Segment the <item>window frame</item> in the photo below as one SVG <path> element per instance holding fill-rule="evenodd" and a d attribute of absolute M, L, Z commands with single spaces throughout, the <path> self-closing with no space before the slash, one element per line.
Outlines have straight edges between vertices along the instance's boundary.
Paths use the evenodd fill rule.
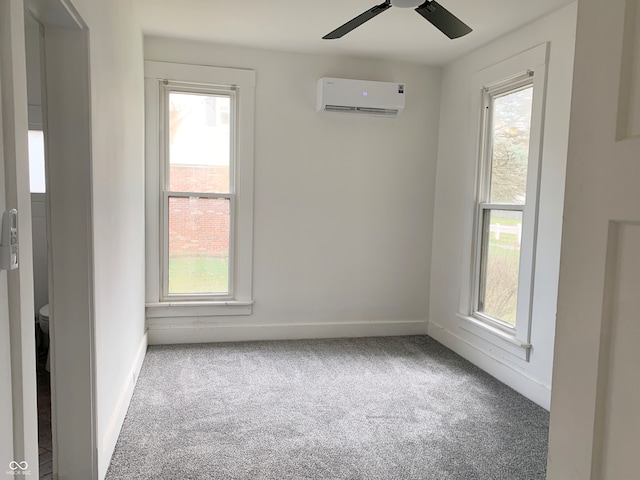
<path fill-rule="evenodd" d="M 469 268 L 469 288 L 461 294 L 461 317 L 467 321 L 461 328 L 484 339 L 525 360 L 529 358 L 532 319 L 533 291 L 535 271 L 537 224 L 544 124 L 544 110 L 546 94 L 546 69 L 549 45 L 545 43 L 501 63 L 478 72 L 474 77 L 475 104 L 479 115 L 475 128 L 478 141 L 474 150 L 477 168 L 475 185 L 472 227 L 472 249 Z M 491 143 L 489 139 L 491 116 L 487 111 L 488 99 L 509 92 L 524 88 L 530 84 L 533 88 L 525 205 L 489 203 L 489 187 L 491 171 Z M 515 327 L 478 311 L 483 233 L 483 212 L 492 210 L 507 210 L 522 211 L 522 229 L 518 286 L 518 298 Z"/>
<path fill-rule="evenodd" d="M 524 300 L 525 304 L 521 306 L 521 297 L 520 292 L 530 292 L 534 276 L 522 275 L 523 270 L 528 270 L 526 264 L 534 259 L 523 258 L 523 250 L 529 246 L 524 243 L 531 239 L 526 235 L 525 226 L 534 220 L 530 214 L 532 208 L 527 208 L 530 190 L 537 187 L 537 178 L 530 178 L 536 176 L 537 164 L 531 157 L 531 135 L 527 166 L 527 181 L 526 185 L 527 199 L 524 203 L 518 204 L 491 203 L 491 180 L 493 169 L 492 161 L 493 157 L 493 109 L 494 99 L 531 87 L 535 98 L 534 73 L 529 70 L 517 76 L 483 88 L 482 97 L 481 145 L 479 159 L 479 169 L 477 195 L 475 211 L 475 257 L 473 303 L 471 311 L 472 316 L 494 327 L 514 335 L 519 323 L 517 319 L 523 315 L 522 310 L 528 310 L 527 302 L 531 301 L 530 295 Z M 506 322 L 480 311 L 480 300 L 483 283 L 482 274 L 484 270 L 482 261 L 486 258 L 484 250 L 486 234 L 485 228 L 486 216 L 493 211 L 516 211 L 522 213 L 522 236 L 519 263 L 518 286 L 518 298 L 516 314 L 516 326 L 511 326 Z M 535 120 L 533 116 L 533 100 L 530 132 Z M 530 175 L 532 171 L 530 167 L 534 167 L 534 175 Z"/>
<path fill-rule="evenodd" d="M 160 130 L 160 141 L 161 147 L 159 152 L 160 170 L 159 180 L 162 193 L 161 210 L 161 226 L 162 236 L 160 300 L 165 302 L 176 301 L 194 301 L 209 300 L 214 301 L 234 299 L 235 291 L 235 275 L 236 259 L 235 255 L 236 191 L 236 172 L 237 102 L 236 88 L 232 86 L 208 85 L 195 85 L 183 82 L 163 81 L 159 83 L 160 96 L 159 119 L 161 123 Z M 188 191 L 174 191 L 170 189 L 170 143 L 168 134 L 170 127 L 169 97 L 172 92 L 189 93 L 216 96 L 226 96 L 230 98 L 230 136 L 229 193 L 221 193 Z M 230 218 L 229 245 L 229 269 L 228 292 L 221 294 L 209 293 L 169 294 L 169 198 L 225 199 L 229 201 Z"/>
<path fill-rule="evenodd" d="M 182 317 L 228 315 L 246 315 L 252 313 L 253 195 L 255 71 L 250 70 L 145 61 L 146 165 L 146 297 L 147 317 Z M 232 127 L 229 193 L 177 192 L 169 190 L 169 139 L 167 134 L 169 121 L 168 100 L 171 91 L 200 94 L 232 96 L 230 115 Z M 227 198 L 230 202 L 229 292 L 225 294 L 168 294 L 168 219 L 170 198 L 194 196 L 198 198 Z"/>

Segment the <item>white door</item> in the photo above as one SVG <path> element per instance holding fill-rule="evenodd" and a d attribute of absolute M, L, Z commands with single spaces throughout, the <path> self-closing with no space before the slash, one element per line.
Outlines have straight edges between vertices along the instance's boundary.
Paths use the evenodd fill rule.
<path fill-rule="evenodd" d="M 6 210 L 16 208 L 18 212 L 18 230 L 19 266 L 16 270 L 0 272 L 0 475 L 28 475 L 36 479 L 38 475 L 37 415 L 35 360 L 35 335 L 34 326 L 30 204 L 27 147 L 27 107 L 23 1 L 0 0 L 0 111 L 1 115 L 0 182 L 0 214 Z"/>
<path fill-rule="evenodd" d="M 640 316 L 637 304 L 640 293 L 640 0 L 579 0 L 576 51 L 564 219 L 551 411 L 548 480 L 628 480 L 640 476 Z"/>

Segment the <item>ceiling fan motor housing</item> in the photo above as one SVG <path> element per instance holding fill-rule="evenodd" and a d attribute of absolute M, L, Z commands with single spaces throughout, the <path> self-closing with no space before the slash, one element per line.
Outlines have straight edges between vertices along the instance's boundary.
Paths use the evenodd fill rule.
<path fill-rule="evenodd" d="M 391 0 L 391 4 L 395 7 L 404 8 L 415 8 L 424 3 L 424 0 Z"/>

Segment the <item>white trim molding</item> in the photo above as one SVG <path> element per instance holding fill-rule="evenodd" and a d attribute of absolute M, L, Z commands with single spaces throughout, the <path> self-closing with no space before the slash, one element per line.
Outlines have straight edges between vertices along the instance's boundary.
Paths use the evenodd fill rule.
<path fill-rule="evenodd" d="M 427 320 L 411 320 L 356 322 L 326 322 L 283 324 L 249 324 L 221 323 L 201 318 L 181 319 L 181 323 L 166 319 L 156 319 L 148 321 L 149 344 L 171 344 L 271 340 L 293 340 L 298 339 L 385 336 L 427 335 Z"/>
<path fill-rule="evenodd" d="M 166 302 L 150 303 L 146 305 L 146 319 L 157 318 L 194 317 L 228 316 L 239 315 L 251 315 L 253 302 L 231 301 L 195 301 L 191 302 Z"/>
<path fill-rule="evenodd" d="M 170 317 L 175 319 L 182 316 L 188 324 L 188 318 L 207 316 L 252 315 L 253 236 L 254 176 L 254 145 L 255 71 L 242 69 L 145 61 L 146 207 L 146 288 L 147 318 Z M 165 265 L 166 249 L 164 243 L 166 224 L 163 220 L 163 200 L 165 193 L 161 187 L 164 161 L 161 132 L 163 128 L 160 101 L 162 85 L 173 83 L 202 89 L 229 88 L 235 98 L 235 111 L 237 115 L 237 133 L 234 143 L 235 149 L 233 203 L 230 238 L 232 255 L 229 294 L 216 298 L 212 296 L 167 296 L 166 291 L 166 270 Z"/>
<path fill-rule="evenodd" d="M 464 260 L 464 275 L 470 279 L 461 286 L 458 317 L 463 320 L 460 328 L 497 346 L 525 361 L 529 361 L 532 321 L 533 290 L 535 270 L 539 192 L 544 130 L 544 117 L 546 98 L 547 66 L 550 44 L 546 42 L 475 73 L 472 80 L 472 111 L 479 113 L 475 122 L 471 122 L 470 142 L 478 147 L 474 153 L 477 164 L 475 202 L 475 227 L 473 231 L 471 244 L 472 254 Z M 498 92 L 531 84 L 533 93 L 526 193 L 526 204 L 517 205 L 482 204 L 488 195 L 487 159 L 490 158 L 485 142 L 486 130 L 484 124 L 487 120 L 485 112 L 488 92 L 494 89 Z M 505 209 L 522 211 L 522 245 L 520 254 L 516 324 L 514 328 L 498 328 L 497 323 L 486 320 L 477 310 L 479 284 L 482 228 L 481 223 L 483 205 L 495 210 Z"/>
<path fill-rule="evenodd" d="M 531 400 L 546 410 L 550 410 L 551 387 L 538 381 L 519 368 L 509 359 L 510 353 L 499 347 L 494 347 L 492 343 L 485 342 L 480 338 L 473 342 L 431 321 L 428 327 L 428 335 L 437 341 L 477 366 L 486 372 Z"/>
<path fill-rule="evenodd" d="M 474 317 L 457 314 L 464 321 L 460 324 L 460 328 L 500 348 L 506 352 L 523 360 L 528 361 L 531 344 L 519 340 L 513 335 L 501 329 L 484 322 Z"/>

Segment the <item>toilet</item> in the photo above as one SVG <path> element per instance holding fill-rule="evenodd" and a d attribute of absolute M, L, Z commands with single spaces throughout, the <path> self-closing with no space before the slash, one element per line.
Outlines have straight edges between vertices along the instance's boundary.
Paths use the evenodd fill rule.
<path fill-rule="evenodd" d="M 47 351 L 47 356 L 46 363 L 45 367 L 47 372 L 50 371 L 50 357 L 49 330 L 49 305 L 47 304 L 40 308 L 38 316 L 38 324 L 46 339 Z"/>

